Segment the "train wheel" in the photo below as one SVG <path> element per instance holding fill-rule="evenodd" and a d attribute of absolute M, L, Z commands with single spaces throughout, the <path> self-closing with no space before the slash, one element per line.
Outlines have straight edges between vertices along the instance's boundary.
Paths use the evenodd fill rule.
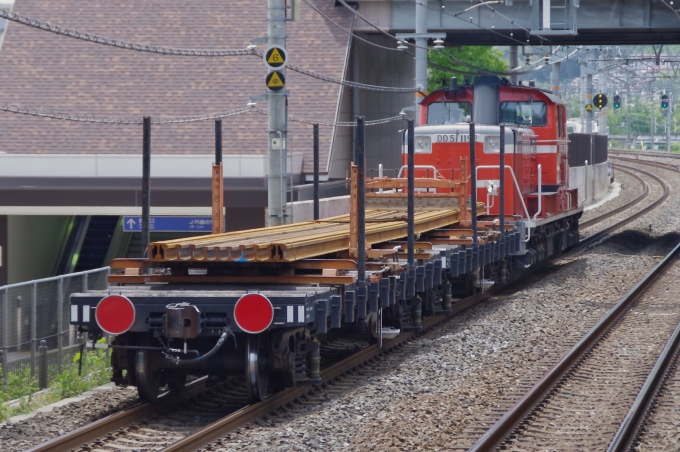
<path fill-rule="evenodd" d="M 368 319 L 367 324 L 367 336 L 368 344 L 371 345 L 377 343 L 376 325 L 377 321 L 376 319 L 377 315 L 373 312 Z"/>
<path fill-rule="evenodd" d="M 270 357 L 269 336 L 266 332 L 254 335 L 249 335 L 247 340 L 246 349 L 246 381 L 247 389 L 251 402 L 258 402 L 264 400 L 267 394 L 270 370 Z"/>
<path fill-rule="evenodd" d="M 137 351 L 136 357 L 135 368 L 136 380 L 138 392 L 140 398 L 152 402 L 156 400 L 158 396 L 161 383 L 161 372 L 155 364 L 156 361 L 152 352 L 147 350 Z"/>

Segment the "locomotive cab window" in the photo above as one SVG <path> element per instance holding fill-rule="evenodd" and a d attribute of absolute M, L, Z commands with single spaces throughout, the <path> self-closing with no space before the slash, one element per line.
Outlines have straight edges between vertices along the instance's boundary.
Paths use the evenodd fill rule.
<path fill-rule="evenodd" d="M 502 102 L 500 107 L 501 111 L 501 123 L 511 124 L 535 126 L 543 126 L 547 124 L 547 107 L 545 103 L 536 101 L 526 102 L 516 102 Z"/>
<path fill-rule="evenodd" d="M 427 124 L 430 125 L 453 124 L 463 122 L 465 121 L 467 116 L 471 115 L 471 104 L 468 102 L 451 102 L 439 101 L 433 103 L 428 106 L 428 117 Z"/>

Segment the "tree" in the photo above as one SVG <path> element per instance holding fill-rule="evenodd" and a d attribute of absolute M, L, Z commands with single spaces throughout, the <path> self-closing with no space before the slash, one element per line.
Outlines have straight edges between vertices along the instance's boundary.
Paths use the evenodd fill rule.
<path fill-rule="evenodd" d="M 450 78 L 456 76 L 462 84 L 464 79 L 471 79 L 471 73 L 476 72 L 451 60 L 447 55 L 451 55 L 458 59 L 476 67 L 495 72 L 503 72 L 507 71 L 507 63 L 503 58 L 503 53 L 489 46 L 464 46 L 455 48 L 447 48 L 441 51 L 435 50 L 429 50 L 428 55 L 428 61 L 437 65 L 429 67 L 429 72 L 428 91 L 432 91 L 443 86 L 448 86 Z M 441 67 L 448 68 L 444 71 Z"/>

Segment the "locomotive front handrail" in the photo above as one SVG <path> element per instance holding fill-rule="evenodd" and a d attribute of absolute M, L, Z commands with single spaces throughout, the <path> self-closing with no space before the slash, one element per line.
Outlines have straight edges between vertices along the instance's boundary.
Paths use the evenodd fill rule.
<path fill-rule="evenodd" d="M 515 187 L 520 198 L 523 207 L 525 212 L 527 221 L 531 221 L 531 218 L 529 214 L 520 189 L 513 169 L 511 166 L 505 165 L 505 169 L 509 169 L 513 179 Z M 476 176 L 479 169 L 500 169 L 499 166 L 482 165 L 475 168 Z M 528 242 L 530 239 L 530 228 L 527 228 L 527 236 L 524 242 Z"/>
<path fill-rule="evenodd" d="M 538 216 L 542 211 L 542 165 L 538 164 L 537 168 L 538 182 L 538 208 L 533 218 L 536 220 Z"/>

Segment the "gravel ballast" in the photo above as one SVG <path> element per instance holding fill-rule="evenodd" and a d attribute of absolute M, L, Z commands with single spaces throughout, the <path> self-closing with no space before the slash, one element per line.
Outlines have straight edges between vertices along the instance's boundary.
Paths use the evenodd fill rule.
<path fill-rule="evenodd" d="M 364 367 L 339 384 L 324 386 L 301 403 L 228 435 L 226 450 L 459 450 L 472 444 L 481 433 L 477 431 L 479 424 L 498 416 L 564 353 L 645 273 L 650 270 L 679 238 L 670 232 L 680 230 L 676 213 L 680 208 L 680 200 L 671 188 L 671 195 L 664 205 L 593 250 L 557 264 L 533 276 L 528 286 L 489 300 L 469 310 L 376 363 Z M 122 388 L 0 429 L 0 442 L 5 450 L 20 450 L 101 417 L 133 401 L 137 393 Z M 618 181 L 624 181 L 621 195 L 596 210 L 593 215 L 612 209 L 639 195 L 641 188 L 617 172 Z M 680 177 L 669 171 L 644 168 L 677 185 Z M 654 197 L 661 192 L 648 181 Z"/>

